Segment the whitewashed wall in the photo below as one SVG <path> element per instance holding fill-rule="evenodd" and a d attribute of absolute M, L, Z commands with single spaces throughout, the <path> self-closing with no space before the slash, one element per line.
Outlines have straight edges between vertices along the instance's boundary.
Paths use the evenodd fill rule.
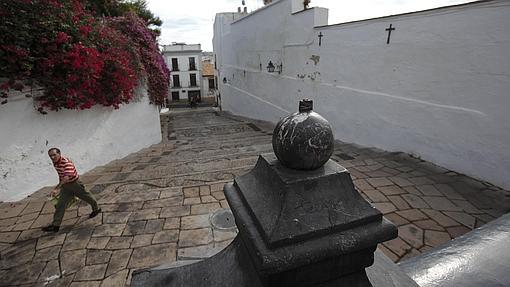
<path fill-rule="evenodd" d="M 299 0 L 280 0 L 232 23 L 221 14 L 216 17 L 214 50 L 218 57 L 219 80 L 223 109 L 241 115 L 275 122 L 288 113 L 296 111 L 298 100 L 306 97 L 314 99 L 315 109 L 331 122 L 337 139 L 392 151 L 401 151 L 411 153 L 442 166 L 510 189 L 510 64 L 510 3 L 502 0 L 486 1 L 414 13 L 328 26 L 324 26 L 327 16 L 327 9 L 316 8 L 291 14 Z M 268 73 L 266 67 L 270 59 L 275 64 L 283 63 L 283 73 Z M 396 28 L 388 46 L 386 28 L 391 24 Z M 323 33 L 322 46 L 318 45 L 318 33 Z M 225 76 L 227 83 L 221 82 Z"/>
<path fill-rule="evenodd" d="M 158 107 L 149 104 L 145 91 L 139 91 L 143 96 L 139 101 L 124 105 L 117 109 L 102 107 L 94 107 L 89 110 L 78 111 L 74 110 L 63 110 L 42 115 L 34 109 L 32 100 L 22 97 L 13 97 L 8 104 L 0 106 L 0 184 L 0 201 L 15 201 L 23 198 L 44 186 L 58 184 L 58 178 L 46 151 L 51 147 L 59 147 L 63 154 L 72 158 L 80 174 L 85 173 L 95 167 L 123 157 L 131 153 L 161 141 L 161 134 Z"/>

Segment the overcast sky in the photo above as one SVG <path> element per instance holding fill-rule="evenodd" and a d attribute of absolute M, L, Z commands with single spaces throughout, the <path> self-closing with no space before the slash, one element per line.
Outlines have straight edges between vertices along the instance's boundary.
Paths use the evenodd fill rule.
<path fill-rule="evenodd" d="M 201 43 L 203 51 L 212 51 L 213 26 L 215 14 L 221 12 L 235 12 L 241 4 L 241 0 L 186 0 L 182 1 L 172 0 L 148 0 L 149 9 L 163 20 L 162 31 L 159 43 L 165 45 L 175 42 L 184 42 L 190 44 Z M 329 24 L 333 24 L 350 21 L 403 13 L 468 2 L 472 2 L 474 0 L 312 0 L 310 6 L 317 6 L 329 8 Z M 263 6 L 262 0 L 245 0 L 249 12 Z"/>

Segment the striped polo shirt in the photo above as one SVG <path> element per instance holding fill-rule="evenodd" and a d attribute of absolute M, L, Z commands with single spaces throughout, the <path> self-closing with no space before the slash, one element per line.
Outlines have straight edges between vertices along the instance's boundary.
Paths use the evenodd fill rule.
<path fill-rule="evenodd" d="M 53 164 L 58 174 L 59 178 L 61 182 L 64 176 L 68 176 L 71 183 L 79 179 L 79 176 L 77 171 L 73 163 L 70 159 L 63 156 L 61 156 L 59 161 Z"/>

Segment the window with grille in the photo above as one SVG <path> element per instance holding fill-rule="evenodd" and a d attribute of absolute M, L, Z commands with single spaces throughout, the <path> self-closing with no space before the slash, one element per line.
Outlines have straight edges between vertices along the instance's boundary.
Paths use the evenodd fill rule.
<path fill-rule="evenodd" d="M 196 74 L 190 74 L 190 86 L 197 86 L 197 83 Z"/>
<path fill-rule="evenodd" d="M 172 63 L 172 71 L 179 71 L 178 66 L 178 60 L 177 58 L 173 58 L 171 59 Z"/>
<path fill-rule="evenodd" d="M 196 70 L 195 59 L 194 57 L 189 57 L 189 70 Z"/>
<path fill-rule="evenodd" d="M 180 82 L 179 75 L 173 75 L 173 87 L 180 87 Z"/>

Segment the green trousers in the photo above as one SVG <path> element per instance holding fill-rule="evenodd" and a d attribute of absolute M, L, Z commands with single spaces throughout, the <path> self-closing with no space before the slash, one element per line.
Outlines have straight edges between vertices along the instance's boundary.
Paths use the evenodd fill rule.
<path fill-rule="evenodd" d="M 75 196 L 80 199 L 91 205 L 93 211 L 96 211 L 98 209 L 98 205 L 92 194 L 86 191 L 83 184 L 79 180 L 69 183 L 63 184 L 60 190 L 60 197 L 58 202 L 55 208 L 56 209 L 54 215 L 52 225 L 56 226 L 60 226 L 65 212 L 66 207 L 69 201 Z"/>

